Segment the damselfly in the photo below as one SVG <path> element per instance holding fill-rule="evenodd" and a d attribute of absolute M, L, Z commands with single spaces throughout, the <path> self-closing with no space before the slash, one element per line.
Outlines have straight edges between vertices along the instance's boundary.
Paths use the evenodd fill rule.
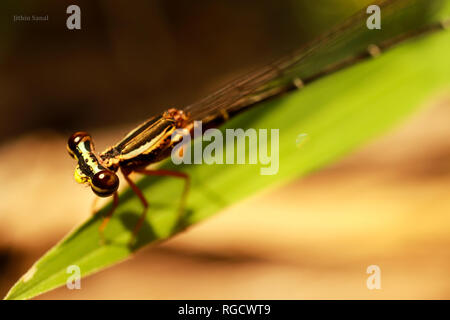
<path fill-rule="evenodd" d="M 133 130 L 120 141 L 100 154 L 95 153 L 92 137 L 87 132 L 77 132 L 69 138 L 67 148 L 71 156 L 77 160 L 78 164 L 75 170 L 75 178 L 77 182 L 89 185 L 97 196 L 104 197 L 113 196 L 113 206 L 99 227 L 103 238 L 103 231 L 118 204 L 117 190 L 119 185 L 119 179 L 115 172 L 120 170 L 131 188 L 142 202 L 144 210 L 133 231 L 133 240 L 145 220 L 148 204 L 146 198 L 129 176 L 133 172 L 149 175 L 177 177 L 185 181 L 183 195 L 180 204 L 180 214 L 182 213 L 189 186 L 189 177 L 186 173 L 166 170 L 147 170 L 147 166 L 167 158 L 179 140 L 170 138 L 176 129 L 193 130 L 193 121 L 200 120 L 208 126 L 217 126 L 238 113 L 262 101 L 275 97 L 292 90 L 298 89 L 319 78 L 362 60 L 380 53 L 404 40 L 426 33 L 442 29 L 449 22 L 424 25 L 408 33 L 392 32 L 385 34 L 368 30 L 365 24 L 366 14 L 362 12 L 295 52 L 233 82 L 196 103 L 182 109 L 172 108 L 157 116 L 151 118 Z M 413 3 L 418 4 L 429 0 L 418 0 L 412 1 L 394 0 L 382 3 L 384 27 L 388 29 L 389 21 L 393 22 Z"/>

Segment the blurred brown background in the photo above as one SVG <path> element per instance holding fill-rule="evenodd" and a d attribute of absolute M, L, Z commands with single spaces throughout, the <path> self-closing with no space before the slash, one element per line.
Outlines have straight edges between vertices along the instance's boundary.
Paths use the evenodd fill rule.
<path fill-rule="evenodd" d="M 12 284 L 47 250 L 71 229 L 89 216 L 93 194 L 73 181 L 73 160 L 66 155 L 65 144 L 68 135 L 77 130 L 87 130 L 95 137 L 99 151 L 114 142 L 138 122 L 170 106 L 183 106 L 211 91 L 236 75 L 298 46 L 371 2 L 335 0 L 307 1 L 134 1 L 132 5 L 119 1 L 76 1 L 82 11 L 82 30 L 67 31 L 65 10 L 71 1 L 21 1 L 5 0 L 0 5 L 0 120 L 0 267 L 0 294 L 4 295 Z M 450 256 L 449 252 L 450 200 L 450 95 L 445 92 L 428 101 L 429 107 L 387 135 L 328 169 L 282 188 L 248 199 L 161 245 L 146 248 L 124 263 L 82 280 L 82 290 L 59 289 L 40 297 L 49 299 L 108 298 L 171 299 L 285 298 L 450 298 Z M 373 264 L 380 265 L 382 274 L 382 290 L 369 291 L 366 287 L 366 268 Z M 48 22 L 13 22 L 13 15 L 49 15 Z"/>
<path fill-rule="evenodd" d="M 318 1 L 330 6 L 331 10 L 317 4 L 312 5 L 307 1 L 281 1 L 259 0 L 245 1 L 209 0 L 191 1 L 134 1 L 132 5 L 121 1 L 77 1 L 82 13 L 82 28 L 78 32 L 66 29 L 66 9 L 71 1 L 7 1 L 0 3 L 2 29 L 0 86 L 2 91 L 0 111 L 8 116 L 0 118 L 0 139 L 26 132 L 32 129 L 52 129 L 67 135 L 82 128 L 87 129 L 139 121 L 171 106 L 183 106 L 194 101 L 245 69 L 250 69 L 296 47 L 352 13 L 361 5 L 356 1 L 341 5 L 348 1 L 326 0 Z M 49 22 L 13 22 L 13 15 L 49 15 Z"/>

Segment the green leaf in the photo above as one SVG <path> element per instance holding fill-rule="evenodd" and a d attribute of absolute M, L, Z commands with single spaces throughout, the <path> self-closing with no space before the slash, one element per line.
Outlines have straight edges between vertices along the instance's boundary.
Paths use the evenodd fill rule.
<path fill-rule="evenodd" d="M 302 90 L 262 104 L 235 118 L 223 128 L 279 129 L 279 172 L 275 175 L 260 175 L 261 165 L 190 165 L 176 166 L 169 162 L 163 164 L 164 168 L 187 172 L 193 178 L 187 204 L 187 212 L 182 221 L 183 226 L 188 227 L 209 217 L 230 205 L 268 187 L 274 188 L 279 185 L 312 172 L 336 160 L 395 124 L 413 112 L 435 93 L 450 87 L 450 33 L 443 31 L 405 43 L 379 56 L 313 83 Z M 132 251 L 127 245 L 132 230 L 142 211 L 142 205 L 137 197 L 128 189 L 120 195 L 120 204 L 106 229 L 105 236 L 108 240 L 106 245 L 101 245 L 98 229 L 104 215 L 108 210 L 110 205 L 79 227 L 42 257 L 15 285 L 5 299 L 27 299 L 65 284 L 69 276 L 66 269 L 73 264 L 79 266 L 83 277 L 130 257 Z M 145 177 L 138 184 L 151 204 L 146 220 L 133 250 L 168 238 L 180 231 L 177 210 L 183 184 L 179 179 L 166 177 Z"/>

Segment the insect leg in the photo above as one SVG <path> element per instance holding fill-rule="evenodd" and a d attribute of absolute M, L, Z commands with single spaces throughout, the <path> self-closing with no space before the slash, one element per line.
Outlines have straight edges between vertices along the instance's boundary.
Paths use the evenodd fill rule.
<path fill-rule="evenodd" d="M 125 179 L 130 186 L 133 191 L 138 197 L 141 201 L 143 205 L 144 209 L 138 221 L 133 230 L 133 234 L 129 244 L 133 243 L 138 233 L 141 228 L 146 217 L 147 210 L 149 206 L 147 201 L 141 190 L 138 187 L 130 178 L 129 175 L 132 172 L 128 171 L 122 170 L 123 175 Z"/>
<path fill-rule="evenodd" d="M 181 219 L 183 215 L 188 194 L 190 185 L 190 179 L 189 175 L 183 172 L 178 171 L 166 170 L 162 169 L 150 170 L 142 169 L 138 169 L 133 172 L 135 172 L 151 176 L 169 176 L 184 179 L 185 182 L 178 211 L 178 219 Z"/>
<path fill-rule="evenodd" d="M 97 196 L 96 195 L 92 202 L 91 207 L 91 214 L 94 215 L 98 212 L 96 209 L 98 203 L 99 197 Z"/>
<path fill-rule="evenodd" d="M 99 227 L 100 236 L 103 244 L 105 242 L 104 235 L 104 230 L 106 227 L 111 218 L 111 217 L 118 205 L 119 200 L 117 191 L 113 195 L 113 202 L 112 207 L 108 213 L 107 213 Z"/>

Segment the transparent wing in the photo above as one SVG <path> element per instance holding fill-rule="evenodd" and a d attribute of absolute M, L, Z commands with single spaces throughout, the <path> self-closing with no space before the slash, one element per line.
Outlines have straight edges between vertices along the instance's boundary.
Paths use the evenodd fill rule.
<path fill-rule="evenodd" d="M 225 113 L 233 113 L 263 100 L 300 87 L 322 76 L 354 63 L 372 54 L 376 54 L 378 49 L 388 48 L 387 42 L 383 47 L 382 43 L 388 39 L 393 39 L 409 31 L 423 27 L 434 13 L 446 0 L 390 0 L 386 1 L 375 1 L 382 11 L 382 30 L 369 30 L 366 24 L 369 15 L 366 11 L 366 7 L 343 23 L 304 46 L 288 55 L 234 81 L 219 90 L 197 102 L 188 106 L 184 109 L 193 120 L 211 120 L 221 116 Z"/>

